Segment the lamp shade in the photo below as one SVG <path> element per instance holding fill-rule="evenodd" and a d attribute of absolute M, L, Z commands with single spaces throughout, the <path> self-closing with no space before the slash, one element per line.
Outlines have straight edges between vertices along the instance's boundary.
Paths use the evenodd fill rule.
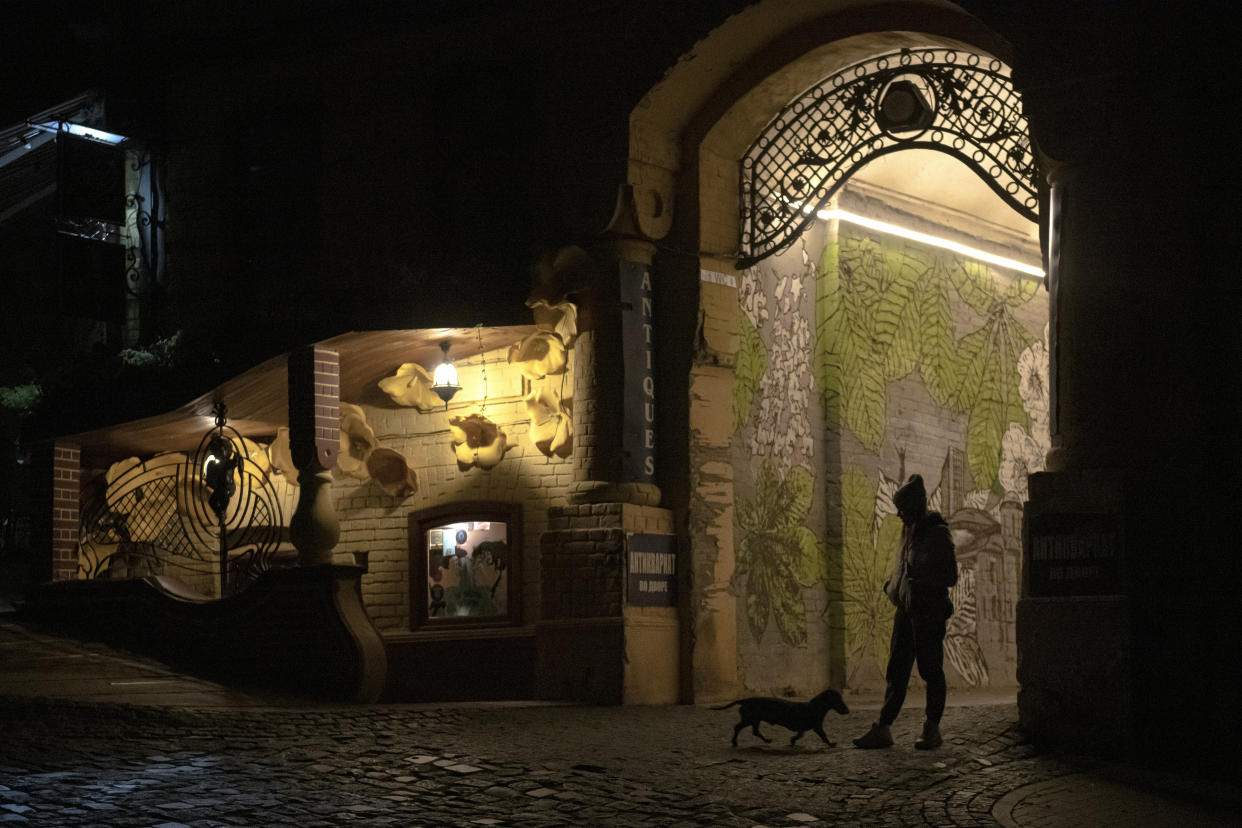
<path fill-rule="evenodd" d="M 447 405 L 449 401 L 461 388 L 458 382 L 457 371 L 448 356 L 450 344 L 446 341 L 439 344 L 444 355 L 442 361 L 436 367 L 433 373 L 433 382 L 431 388 Z"/>

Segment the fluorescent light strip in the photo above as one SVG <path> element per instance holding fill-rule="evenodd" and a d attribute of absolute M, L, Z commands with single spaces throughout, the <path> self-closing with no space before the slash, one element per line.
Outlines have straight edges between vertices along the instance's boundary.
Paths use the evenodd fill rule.
<path fill-rule="evenodd" d="M 55 133 L 61 131 L 77 136 L 112 145 L 116 145 L 126 141 L 127 137 L 86 126 L 66 121 L 49 121 L 42 123 L 28 123 L 28 126 L 47 132 Z"/>
<path fill-rule="evenodd" d="M 1042 279 L 1045 275 L 1045 270 L 1015 260 L 1000 256 L 949 240 L 862 216 L 841 209 L 819 210 L 816 216 L 825 220 L 837 219 L 881 232 L 898 236 L 955 252 L 996 266 L 1014 270 Z"/>

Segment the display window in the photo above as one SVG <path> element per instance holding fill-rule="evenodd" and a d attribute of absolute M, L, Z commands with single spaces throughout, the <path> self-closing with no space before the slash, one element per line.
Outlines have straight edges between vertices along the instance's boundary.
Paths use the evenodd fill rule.
<path fill-rule="evenodd" d="M 520 507 L 515 504 L 476 502 L 441 506 L 413 513 L 410 518 L 411 570 L 411 619 L 415 628 L 460 625 L 495 626 L 521 623 L 520 594 L 521 548 Z"/>

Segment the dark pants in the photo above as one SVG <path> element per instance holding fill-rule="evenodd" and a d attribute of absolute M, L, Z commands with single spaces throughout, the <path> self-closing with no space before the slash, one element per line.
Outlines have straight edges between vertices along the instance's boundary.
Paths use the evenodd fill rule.
<path fill-rule="evenodd" d="M 905 699 L 912 666 L 917 661 L 919 672 L 926 684 L 926 720 L 938 724 L 944 711 L 946 695 L 946 682 L 943 666 L 943 642 L 946 631 L 946 619 L 938 614 L 909 613 L 897 608 L 894 619 L 889 658 L 886 674 L 886 689 L 884 702 L 880 715 L 880 724 L 891 725 L 900 711 Z"/>

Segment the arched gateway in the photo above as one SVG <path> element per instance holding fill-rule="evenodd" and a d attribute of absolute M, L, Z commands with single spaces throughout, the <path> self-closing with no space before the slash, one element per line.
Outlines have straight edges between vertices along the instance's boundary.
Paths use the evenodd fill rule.
<path fill-rule="evenodd" d="M 799 11 L 762 3 L 728 20 L 655 88 L 631 116 L 630 176 L 636 224 L 649 243 L 627 240 L 628 256 L 649 262 L 663 296 L 698 296 L 689 309 L 656 306 L 666 355 L 693 330 L 694 356 L 656 377 L 666 414 L 659 425 L 665 462 L 686 464 L 662 475 L 663 506 L 685 509 L 688 527 L 680 541 L 689 593 L 683 600 L 682 698 L 702 702 L 748 691 L 812 693 L 825 684 L 870 690 L 887 646 L 885 610 L 876 600 L 891 557 L 892 525 L 883 512 L 888 483 L 916 469 L 933 482 L 959 530 L 980 535 L 968 542 L 970 593 L 958 596 L 967 623 L 951 656 L 963 685 L 1014 684 L 1013 608 L 1017 599 L 1022 493 L 1001 481 L 1005 434 L 1012 422 L 1032 444 L 1047 442 L 1045 295 L 1031 277 L 819 218 L 824 210 L 859 198 L 877 204 L 875 187 L 847 194 L 846 181 L 872 160 L 909 148 L 952 155 L 1027 221 L 1037 218 L 1041 185 L 1025 119 L 1004 63 L 1005 45 L 975 21 L 941 6 L 892 9 L 893 15 Z M 976 244 L 1035 265 L 1040 256 L 1030 237 L 1003 234 Z M 909 202 L 887 203 L 884 219 L 910 215 L 926 236 L 945 222 Z M 1022 400 L 1018 362 L 1043 363 L 1041 399 Z M 847 316 L 858 302 L 879 302 L 892 325 L 872 313 Z M 912 8 L 923 29 L 908 31 Z M 895 410 L 924 406 L 927 417 Z M 676 399 L 684 393 L 690 406 L 678 413 Z M 997 622 L 985 636 L 985 614 Z"/>

